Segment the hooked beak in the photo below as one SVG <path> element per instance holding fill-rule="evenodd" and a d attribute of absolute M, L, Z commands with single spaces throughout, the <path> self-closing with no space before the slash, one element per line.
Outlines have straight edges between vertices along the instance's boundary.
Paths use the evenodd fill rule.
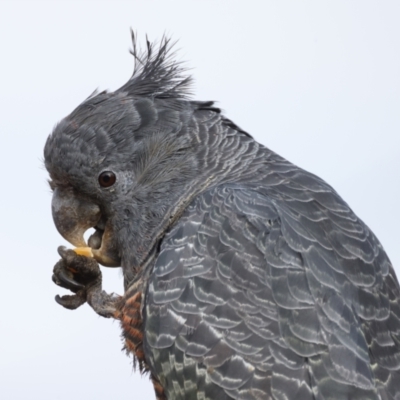
<path fill-rule="evenodd" d="M 101 228 L 97 226 L 100 222 L 102 218 L 100 207 L 96 204 L 74 192 L 71 188 L 56 188 L 53 193 L 52 204 L 52 214 L 55 225 L 61 236 L 73 245 L 77 247 L 88 247 L 83 234 L 90 228 L 95 228 L 96 232 L 89 238 L 89 244 L 92 249 L 93 256 L 98 262 L 105 266 L 120 266 L 120 258 L 113 238 L 113 234 L 111 225 L 108 220 Z"/>

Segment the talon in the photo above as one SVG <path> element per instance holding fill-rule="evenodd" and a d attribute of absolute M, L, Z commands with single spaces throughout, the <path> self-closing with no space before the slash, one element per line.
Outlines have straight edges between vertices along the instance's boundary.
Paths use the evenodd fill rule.
<path fill-rule="evenodd" d="M 62 283 L 58 280 L 56 275 L 54 273 L 52 276 L 52 281 L 57 285 L 62 287 L 61 284 Z"/>
<path fill-rule="evenodd" d="M 63 258 L 66 256 L 66 253 L 68 249 L 64 246 L 59 246 L 57 249 L 58 254 Z"/>
<path fill-rule="evenodd" d="M 83 291 L 80 292 L 79 292 L 75 295 L 66 295 L 62 296 L 56 295 L 55 297 L 55 301 L 59 304 L 65 308 L 73 310 L 79 307 L 86 302 Z"/>
<path fill-rule="evenodd" d="M 65 246 L 59 246 L 57 250 L 63 261 L 65 262 L 66 266 L 68 266 L 71 264 L 73 264 L 76 259 L 76 257 L 79 257 L 79 253 L 78 255 L 74 250 L 66 248 Z"/>
<path fill-rule="evenodd" d="M 84 289 L 84 285 L 81 284 L 68 277 L 65 272 L 66 271 L 60 271 L 58 278 L 59 278 L 61 282 L 59 283 L 65 283 L 63 284 L 68 285 L 68 288 L 78 290 Z"/>

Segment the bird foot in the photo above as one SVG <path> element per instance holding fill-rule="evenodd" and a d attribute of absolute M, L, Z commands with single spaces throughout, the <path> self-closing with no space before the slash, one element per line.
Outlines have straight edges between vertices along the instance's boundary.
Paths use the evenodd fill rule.
<path fill-rule="evenodd" d="M 57 250 L 62 259 L 54 266 L 52 279 L 54 283 L 61 287 L 71 290 L 74 294 L 61 296 L 57 295 L 55 299 L 57 303 L 68 309 L 76 309 L 86 302 L 100 315 L 107 318 L 119 318 L 119 301 L 122 297 L 114 294 L 108 294 L 102 290 L 102 276 L 100 268 L 97 262 L 94 258 L 83 256 L 70 249 L 60 246 Z"/>

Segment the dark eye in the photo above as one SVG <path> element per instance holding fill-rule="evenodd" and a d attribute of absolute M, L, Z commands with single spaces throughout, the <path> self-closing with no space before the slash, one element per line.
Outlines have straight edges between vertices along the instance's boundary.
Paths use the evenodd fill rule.
<path fill-rule="evenodd" d="M 109 187 L 113 185 L 116 181 L 116 177 L 114 173 L 110 171 L 105 171 L 100 174 L 98 179 L 99 183 L 102 187 Z"/>

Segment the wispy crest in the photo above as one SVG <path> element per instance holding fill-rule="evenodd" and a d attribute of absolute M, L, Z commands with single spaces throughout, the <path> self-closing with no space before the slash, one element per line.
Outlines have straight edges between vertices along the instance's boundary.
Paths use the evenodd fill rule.
<path fill-rule="evenodd" d="M 159 43 L 151 43 L 146 36 L 146 47 L 143 51 L 139 46 L 138 48 L 136 34 L 131 30 L 133 49 L 130 51 L 135 60 L 135 64 L 133 74 L 130 80 L 118 90 L 123 91 L 128 91 L 131 95 L 144 96 L 150 96 L 154 98 L 159 98 L 186 99 L 190 98 L 192 79 L 190 75 L 187 75 L 187 68 L 184 67 L 182 62 L 175 59 L 175 52 L 173 49 L 176 43 L 164 35 Z"/>

